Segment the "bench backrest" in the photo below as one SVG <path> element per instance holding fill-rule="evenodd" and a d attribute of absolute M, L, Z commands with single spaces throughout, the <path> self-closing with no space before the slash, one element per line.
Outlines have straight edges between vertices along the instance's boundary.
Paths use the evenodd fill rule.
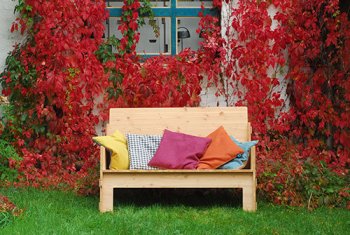
<path fill-rule="evenodd" d="M 106 131 L 108 136 L 116 130 L 118 130 L 125 134 L 127 133 L 144 134 L 162 134 L 164 129 L 168 129 L 172 131 L 176 131 L 192 135 L 206 136 L 222 125 L 228 133 L 241 141 L 246 141 L 250 140 L 251 134 L 251 130 L 246 107 L 187 107 L 183 108 L 116 108 L 110 109 L 109 123 Z"/>

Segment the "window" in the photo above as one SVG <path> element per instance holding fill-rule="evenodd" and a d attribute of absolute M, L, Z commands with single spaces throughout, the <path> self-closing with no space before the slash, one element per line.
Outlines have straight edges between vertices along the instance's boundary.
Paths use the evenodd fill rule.
<path fill-rule="evenodd" d="M 194 50 L 198 49 L 201 38 L 196 32 L 200 18 L 198 16 L 201 11 L 201 4 L 204 3 L 204 14 L 217 14 L 217 10 L 212 9 L 212 0 L 206 0 L 201 1 L 197 0 L 153 0 L 151 3 L 155 17 L 156 24 L 159 28 L 160 36 L 156 37 L 153 32 L 152 27 L 148 24 L 144 25 L 139 29 L 140 35 L 140 40 L 136 49 L 137 53 L 144 56 L 152 56 L 161 54 L 168 55 L 174 55 L 186 48 L 190 48 Z M 118 29 L 118 25 L 120 22 L 120 17 L 122 12 L 121 8 L 123 5 L 123 0 L 107 0 L 107 7 L 110 13 L 110 17 L 106 23 L 106 33 L 107 37 L 114 35 L 118 38 L 121 38 L 121 33 Z M 148 23 L 148 18 L 145 22 Z"/>

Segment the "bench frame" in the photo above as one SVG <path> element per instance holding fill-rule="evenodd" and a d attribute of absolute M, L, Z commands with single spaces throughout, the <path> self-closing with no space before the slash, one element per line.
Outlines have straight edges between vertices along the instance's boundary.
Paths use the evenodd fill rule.
<path fill-rule="evenodd" d="M 243 194 L 243 210 L 248 211 L 256 211 L 256 170 L 255 147 L 251 149 L 249 160 L 244 168 L 239 170 L 111 170 L 107 169 L 107 156 L 105 148 L 101 147 L 100 156 L 100 199 L 99 208 L 100 212 L 113 211 L 113 194 L 114 188 L 242 188 Z M 107 125 L 107 135 L 112 133 L 117 129 L 125 133 L 129 132 L 134 133 L 139 130 L 143 134 L 160 134 L 160 130 L 167 128 L 190 134 L 205 136 L 214 130 L 214 126 L 217 128 L 222 121 L 225 128 L 229 134 L 237 135 L 241 141 L 249 141 L 251 134 L 251 126 L 247 119 L 247 107 L 220 107 L 210 108 L 129 108 L 111 109 L 109 125 Z M 191 130 L 181 129 L 181 123 L 193 130 L 191 119 L 195 115 L 195 123 L 199 125 L 198 119 L 203 120 L 202 125 L 208 122 L 211 127 L 203 126 L 202 130 L 192 133 Z M 140 117 L 147 119 L 147 116 L 153 116 L 153 118 L 161 118 L 154 124 L 158 126 L 149 129 L 141 127 L 143 122 Z M 175 123 L 169 117 L 175 113 L 180 115 L 182 119 Z M 234 128 L 230 130 L 230 122 Z M 204 119 L 197 117 L 205 115 Z M 131 126 L 125 126 L 127 122 Z M 167 114 L 162 115 L 163 112 Z"/>

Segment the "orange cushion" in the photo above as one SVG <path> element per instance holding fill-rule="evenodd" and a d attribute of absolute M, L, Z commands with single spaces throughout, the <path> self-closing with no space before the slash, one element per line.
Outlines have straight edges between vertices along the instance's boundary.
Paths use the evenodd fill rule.
<path fill-rule="evenodd" d="M 220 127 L 206 137 L 213 139 L 208 148 L 204 154 L 200 159 L 197 169 L 215 169 L 219 167 L 229 161 L 235 158 L 239 154 L 245 151 L 237 145 L 231 139 L 225 130 L 223 126 Z"/>

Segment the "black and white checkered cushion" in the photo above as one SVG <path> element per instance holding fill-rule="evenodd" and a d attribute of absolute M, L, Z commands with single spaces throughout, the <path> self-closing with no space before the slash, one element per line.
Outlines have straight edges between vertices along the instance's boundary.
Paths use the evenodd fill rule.
<path fill-rule="evenodd" d="M 162 136 L 154 135 L 127 134 L 126 135 L 127 141 L 130 160 L 130 170 L 135 169 L 133 170 L 140 169 L 148 169 L 146 170 L 158 169 L 153 167 L 148 166 L 148 163 L 154 155 L 159 146 Z"/>

